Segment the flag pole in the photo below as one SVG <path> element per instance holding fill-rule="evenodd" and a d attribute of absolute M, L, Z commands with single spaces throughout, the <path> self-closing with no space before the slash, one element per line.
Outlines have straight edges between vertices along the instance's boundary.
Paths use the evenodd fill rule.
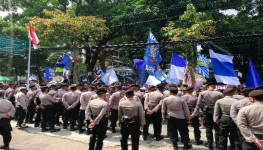
<path fill-rule="evenodd" d="M 27 88 L 29 88 L 29 84 L 30 72 L 31 58 L 31 40 L 29 36 L 29 45 L 28 58 L 28 64 L 27 68 L 28 66 L 27 73 Z"/>

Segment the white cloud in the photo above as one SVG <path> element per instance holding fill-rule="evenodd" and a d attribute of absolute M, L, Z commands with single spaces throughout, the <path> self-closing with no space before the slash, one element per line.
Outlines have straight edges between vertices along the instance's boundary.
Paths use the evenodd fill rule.
<path fill-rule="evenodd" d="M 234 16 L 236 16 L 238 12 L 237 10 L 233 9 L 228 9 L 226 10 L 220 10 L 219 12 L 225 15 Z"/>
<path fill-rule="evenodd" d="M 7 11 L 0 11 L 0 17 L 6 17 L 7 16 L 9 12 Z M 18 8 L 16 12 L 16 13 L 20 14 L 24 11 L 20 8 Z"/>

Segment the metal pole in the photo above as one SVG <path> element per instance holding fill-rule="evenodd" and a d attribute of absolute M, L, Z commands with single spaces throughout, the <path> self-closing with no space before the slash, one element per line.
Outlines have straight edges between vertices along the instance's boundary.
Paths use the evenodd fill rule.
<path fill-rule="evenodd" d="M 28 64 L 27 68 L 28 66 L 27 73 L 27 88 L 29 88 L 29 84 L 30 72 L 31 58 L 31 40 L 29 36 L 29 46 L 28 59 Z"/>

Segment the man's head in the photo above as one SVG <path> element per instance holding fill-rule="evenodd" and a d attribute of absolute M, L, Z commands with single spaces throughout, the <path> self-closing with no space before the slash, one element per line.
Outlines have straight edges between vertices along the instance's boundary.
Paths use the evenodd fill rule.
<path fill-rule="evenodd" d="M 135 84 L 131 85 L 131 86 L 134 92 L 135 91 L 139 91 L 139 85 L 138 84 Z"/>
<path fill-rule="evenodd" d="M 148 92 L 151 92 L 156 90 L 156 87 L 152 85 L 148 87 Z"/>
<path fill-rule="evenodd" d="M 77 87 L 78 90 L 81 91 L 83 90 L 83 84 L 78 84 Z"/>
<path fill-rule="evenodd" d="M 77 89 L 77 85 L 76 84 L 72 84 L 70 87 L 71 92 L 72 91 L 76 91 Z"/>
<path fill-rule="evenodd" d="M 88 89 L 90 91 L 94 91 L 95 90 L 95 86 L 91 85 L 90 85 Z"/>
<path fill-rule="evenodd" d="M 130 89 L 126 91 L 125 94 L 127 98 L 130 98 L 134 96 L 134 91 L 131 89 Z"/>
<path fill-rule="evenodd" d="M 115 91 L 119 91 L 123 88 L 122 87 L 121 85 L 115 85 Z"/>
<path fill-rule="evenodd" d="M 61 88 L 64 90 L 68 90 L 68 84 L 66 83 L 61 83 Z"/>
<path fill-rule="evenodd" d="M 48 86 L 41 86 L 41 92 L 46 93 L 48 93 L 49 89 Z"/>
<path fill-rule="evenodd" d="M 172 87 L 170 89 L 169 87 L 170 95 L 177 95 L 178 91 L 178 88 Z"/>
<path fill-rule="evenodd" d="M 31 83 L 33 84 L 30 84 L 29 88 L 32 90 L 36 90 L 37 89 L 35 83 Z"/>
<path fill-rule="evenodd" d="M 236 89 L 238 89 L 234 86 L 230 86 L 226 88 L 223 92 L 224 95 L 228 96 L 232 96 L 236 93 Z"/>
<path fill-rule="evenodd" d="M 20 87 L 20 91 L 25 94 L 27 93 L 28 89 L 26 87 L 22 87 L 21 89 Z"/>
<path fill-rule="evenodd" d="M 189 86 L 185 88 L 185 92 L 189 94 L 192 94 L 194 90 L 194 87 L 193 86 Z"/>
<path fill-rule="evenodd" d="M 252 102 L 259 101 L 263 101 L 263 89 L 259 89 L 261 90 L 254 90 L 249 93 L 249 96 Z"/>
<path fill-rule="evenodd" d="M 106 95 L 107 91 L 105 88 L 99 88 L 96 93 L 98 96 L 99 97 L 103 99 L 106 99 Z"/>
<path fill-rule="evenodd" d="M 246 97 L 249 97 L 249 93 L 254 89 L 251 88 L 246 88 L 242 90 L 241 89 L 241 94 Z"/>
<path fill-rule="evenodd" d="M 215 88 L 215 83 L 214 82 L 210 82 L 206 84 L 207 90 L 214 90 Z"/>

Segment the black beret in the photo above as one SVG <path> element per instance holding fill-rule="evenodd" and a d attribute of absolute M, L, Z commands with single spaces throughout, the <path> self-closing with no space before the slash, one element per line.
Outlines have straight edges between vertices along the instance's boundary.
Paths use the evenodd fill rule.
<path fill-rule="evenodd" d="M 47 89 L 49 87 L 47 86 L 41 86 L 41 89 Z"/>
<path fill-rule="evenodd" d="M 126 91 L 125 94 L 133 94 L 135 92 L 131 89 L 130 89 Z"/>
<path fill-rule="evenodd" d="M 177 85 L 175 84 L 170 84 L 168 85 L 170 89 L 170 87 L 177 87 Z"/>
<path fill-rule="evenodd" d="M 161 84 L 157 84 L 156 87 L 165 87 Z"/>
<path fill-rule="evenodd" d="M 137 84 L 132 84 L 131 87 L 139 87 L 139 85 Z"/>
<path fill-rule="evenodd" d="M 263 85 L 259 86 L 258 85 L 255 89 L 254 87 L 254 90 L 258 90 L 263 89 Z"/>
<path fill-rule="evenodd" d="M 101 94 L 107 93 L 107 90 L 104 88 L 99 88 L 96 93 L 96 94 L 100 95 Z"/>
<path fill-rule="evenodd" d="M 84 85 L 80 83 L 78 84 L 76 85 L 78 86 L 82 86 Z"/>
<path fill-rule="evenodd" d="M 248 93 L 252 91 L 254 89 L 250 88 L 246 88 L 242 90 L 241 89 L 241 93 Z"/>
<path fill-rule="evenodd" d="M 235 91 L 236 89 L 236 87 L 227 87 L 223 92 L 224 94 Z"/>
<path fill-rule="evenodd" d="M 206 86 L 215 85 L 215 83 L 213 82 L 208 82 L 206 85 Z"/>
<path fill-rule="evenodd" d="M 254 90 L 249 93 L 249 97 L 252 97 L 263 96 L 263 90 Z"/>
<path fill-rule="evenodd" d="M 152 89 L 156 87 L 157 86 L 151 85 L 147 87 L 149 88 L 147 89 Z"/>
<path fill-rule="evenodd" d="M 186 91 L 194 89 L 194 87 L 193 86 L 189 86 L 185 88 Z"/>
<path fill-rule="evenodd" d="M 68 86 L 68 84 L 66 83 L 62 83 L 59 85 L 64 86 Z"/>
<path fill-rule="evenodd" d="M 122 90 L 127 90 L 128 89 L 127 86 L 122 86 Z"/>

